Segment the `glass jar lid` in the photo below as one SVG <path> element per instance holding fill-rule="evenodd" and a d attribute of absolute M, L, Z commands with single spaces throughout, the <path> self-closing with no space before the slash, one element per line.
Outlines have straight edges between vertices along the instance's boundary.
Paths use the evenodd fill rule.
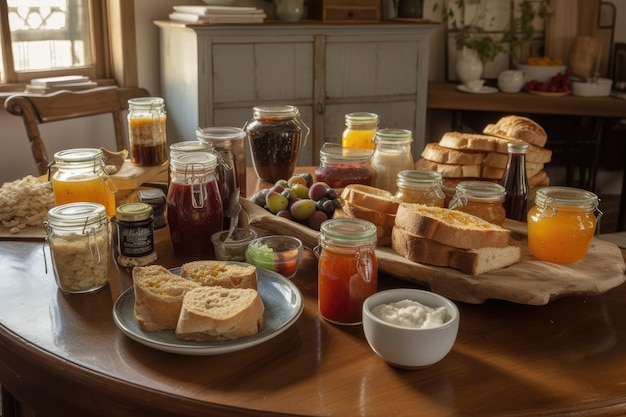
<path fill-rule="evenodd" d="M 214 154 L 205 152 L 187 152 L 173 155 L 170 161 L 171 169 L 180 172 L 186 171 L 187 172 L 198 172 L 199 174 L 212 172 L 215 170 L 217 163 L 217 158 Z"/>
<path fill-rule="evenodd" d="M 206 152 L 210 152 L 214 149 L 212 144 L 198 140 L 193 141 L 183 141 L 175 143 L 170 146 L 170 158 L 179 153 L 200 152 L 204 151 Z"/>
<path fill-rule="evenodd" d="M 571 187 L 564 187 L 554 186 L 552 187 L 544 187 L 537 190 L 535 197 L 535 202 L 538 207 L 543 209 L 550 205 L 554 205 L 563 207 L 576 208 L 589 212 L 596 210 L 599 203 L 599 199 L 597 195 L 589 191 Z"/>
<path fill-rule="evenodd" d="M 397 175 L 397 183 L 398 187 L 408 186 L 409 187 L 424 188 L 429 187 L 441 188 L 443 184 L 442 174 L 434 171 L 412 170 L 402 170 Z"/>
<path fill-rule="evenodd" d="M 321 162 L 335 162 L 344 163 L 367 162 L 370 160 L 374 151 L 371 149 L 344 147 L 340 144 L 327 142 L 323 144 L 320 150 L 320 158 Z"/>
<path fill-rule="evenodd" d="M 411 131 L 403 129 L 387 128 L 377 130 L 376 134 L 374 139 L 375 143 L 383 145 L 405 145 L 411 143 L 413 140 Z"/>
<path fill-rule="evenodd" d="M 89 227 L 106 225 L 108 221 L 104 205 L 98 203 L 78 202 L 61 205 L 51 208 L 48 212 L 47 225 L 53 227 L 72 229 L 77 228 L 81 228 L 84 232 Z"/>
<path fill-rule="evenodd" d="M 144 110 L 162 110 L 164 107 L 164 99 L 160 97 L 142 97 L 140 98 L 134 98 L 128 100 L 129 110 L 135 110 L 133 109 Z"/>
<path fill-rule="evenodd" d="M 253 114 L 255 119 L 266 117 L 269 118 L 275 118 L 279 120 L 291 119 L 299 116 L 299 111 L 297 107 L 290 105 L 280 105 L 276 106 L 257 106 L 253 107 Z"/>
<path fill-rule="evenodd" d="M 59 151 L 55 153 L 53 157 L 56 165 L 87 165 L 97 163 L 102 163 L 104 160 L 104 154 L 100 149 L 92 148 L 76 148 Z"/>
<path fill-rule="evenodd" d="M 376 127 L 379 122 L 379 117 L 376 113 L 360 112 L 353 112 L 345 115 L 345 124 L 350 127 Z"/>
<path fill-rule="evenodd" d="M 372 244 L 376 242 L 377 234 L 377 229 L 375 225 L 369 221 L 358 219 L 331 219 L 323 222 L 320 227 L 320 238 L 326 239 L 327 243 L 337 246 L 346 247 L 355 247 L 366 244 Z"/>
<path fill-rule="evenodd" d="M 486 181 L 462 181 L 456 185 L 456 192 L 472 200 L 485 202 L 504 201 L 506 193 L 505 187 L 497 183 Z"/>
<path fill-rule="evenodd" d="M 138 202 L 140 203 L 130 203 L 124 204 L 120 206 L 116 209 L 116 216 L 117 220 L 129 222 L 136 222 L 146 220 L 150 218 L 153 213 L 153 209 L 151 205 L 144 203 Z"/>
<path fill-rule="evenodd" d="M 226 141 L 243 140 L 247 134 L 243 129 L 236 127 L 206 127 L 196 129 L 196 138 L 201 142 L 207 142 L 217 146 Z"/>

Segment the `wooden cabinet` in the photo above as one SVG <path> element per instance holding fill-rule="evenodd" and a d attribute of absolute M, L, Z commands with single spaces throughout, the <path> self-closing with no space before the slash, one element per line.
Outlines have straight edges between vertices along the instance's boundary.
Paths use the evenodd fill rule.
<path fill-rule="evenodd" d="M 221 126 L 242 126 L 251 119 L 253 106 L 264 104 L 290 104 L 298 107 L 304 121 L 313 131 L 301 153 L 298 165 L 317 165 L 319 157 L 319 149 L 325 141 L 340 142 L 346 112 L 367 111 L 379 114 L 381 119 L 380 127 L 392 127 L 408 129 L 414 132 L 414 157 L 420 153 L 424 142 L 428 76 L 429 34 L 434 25 L 391 22 L 346 25 L 300 22 L 296 24 L 268 23 L 261 25 L 190 25 L 166 21 L 156 21 L 160 31 L 161 88 L 168 114 L 168 142 L 193 139 L 196 127 Z"/>

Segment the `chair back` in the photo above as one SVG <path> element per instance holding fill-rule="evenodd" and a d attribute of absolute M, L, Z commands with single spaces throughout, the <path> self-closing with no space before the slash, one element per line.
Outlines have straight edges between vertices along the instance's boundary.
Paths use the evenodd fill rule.
<path fill-rule="evenodd" d="M 128 99 L 151 96 L 146 89 L 140 88 L 101 87 L 87 90 L 75 91 L 64 90 L 45 94 L 37 94 L 27 93 L 11 95 L 5 101 L 5 109 L 11 114 L 22 117 L 30 144 L 32 153 L 40 175 L 47 174 L 49 162 L 47 151 L 39 130 L 40 124 L 111 113 L 113 120 L 117 151 L 128 149 L 123 119 L 123 111 L 128 108 Z"/>

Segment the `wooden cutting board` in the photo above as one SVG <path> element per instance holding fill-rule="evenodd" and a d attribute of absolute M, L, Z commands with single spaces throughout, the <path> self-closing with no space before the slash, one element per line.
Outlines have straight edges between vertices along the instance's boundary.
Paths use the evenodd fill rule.
<path fill-rule="evenodd" d="M 578 295 L 598 295 L 625 282 L 626 266 L 620 249 L 613 243 L 594 238 L 587 256 L 580 261 L 569 265 L 560 265 L 538 260 L 531 255 L 527 247 L 527 231 L 525 223 L 507 221 L 504 226 L 512 231 L 512 239 L 522 248 L 523 260 L 515 265 L 476 276 L 471 276 L 450 268 L 438 267 L 412 262 L 399 255 L 389 247 L 378 247 L 376 251 L 380 271 L 399 279 L 427 286 L 432 291 L 456 301 L 479 304 L 489 299 L 499 299 L 521 304 L 544 305 L 559 297 Z M 241 198 L 241 204 L 247 215 L 247 222 L 256 229 L 272 234 L 284 234 L 299 237 L 308 248 L 316 247 L 318 232 L 290 220 L 275 216 L 246 199 Z"/>

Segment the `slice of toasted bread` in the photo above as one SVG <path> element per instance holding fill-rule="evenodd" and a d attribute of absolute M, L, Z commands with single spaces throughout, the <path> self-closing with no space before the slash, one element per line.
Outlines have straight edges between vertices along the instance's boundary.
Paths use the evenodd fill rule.
<path fill-rule="evenodd" d="M 454 149 L 442 146 L 438 143 L 427 143 L 422 151 L 421 156 L 427 160 L 434 162 L 446 164 L 463 165 L 481 165 L 487 153 L 479 151 Z"/>
<path fill-rule="evenodd" d="M 358 206 L 365 207 L 371 210 L 384 213 L 395 214 L 398 204 L 394 199 L 394 195 L 390 192 L 376 187 L 358 184 L 350 184 L 343 189 L 340 197 L 343 200 L 354 204 Z"/>
<path fill-rule="evenodd" d="M 514 140 L 501 138 L 495 136 L 471 133 L 466 133 L 454 131 L 444 133 L 439 142 L 439 145 L 445 147 L 454 149 L 478 151 L 491 152 L 508 153 L 507 144 Z"/>
<path fill-rule="evenodd" d="M 377 246 L 389 246 L 391 242 L 391 232 L 393 224 L 387 226 L 379 225 L 375 223 L 377 231 Z M 333 218 L 356 218 L 352 215 L 347 214 L 342 208 L 338 208 L 334 210 Z M 380 215 L 384 213 L 378 213 Z M 395 223 L 395 217 L 394 220 Z"/>
<path fill-rule="evenodd" d="M 481 165 L 444 164 L 430 161 L 422 157 L 416 161 L 414 165 L 417 170 L 435 171 L 441 174 L 443 178 L 480 178 L 482 169 Z"/>
<path fill-rule="evenodd" d="M 180 271 L 181 277 L 194 281 L 203 286 L 220 286 L 226 288 L 246 288 L 257 289 L 257 278 L 256 267 L 251 265 L 220 261 L 194 261 L 183 264 Z"/>

